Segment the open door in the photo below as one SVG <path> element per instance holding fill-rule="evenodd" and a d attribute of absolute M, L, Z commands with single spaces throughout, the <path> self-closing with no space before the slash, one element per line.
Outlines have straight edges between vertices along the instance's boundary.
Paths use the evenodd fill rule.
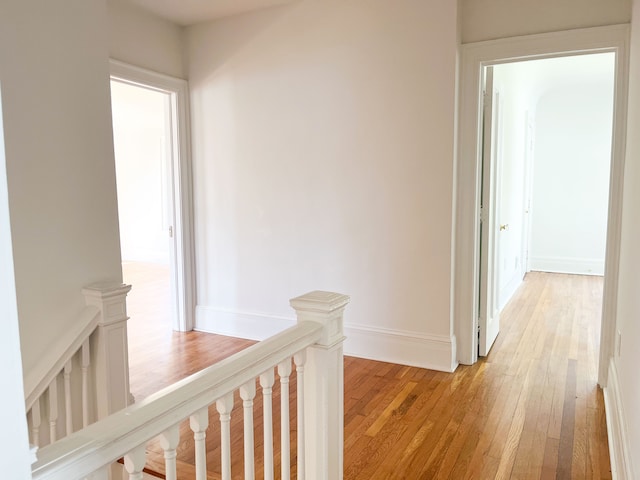
<path fill-rule="evenodd" d="M 480 212 L 480 284 L 478 334 L 479 345 L 478 354 L 486 357 L 499 332 L 498 274 L 499 270 L 497 265 L 498 255 L 498 211 L 497 193 L 498 187 L 498 144 L 497 140 L 499 111 L 499 94 L 494 90 L 493 73 L 493 67 L 485 67 L 485 76 L 483 102 L 483 140 L 482 173 Z"/>

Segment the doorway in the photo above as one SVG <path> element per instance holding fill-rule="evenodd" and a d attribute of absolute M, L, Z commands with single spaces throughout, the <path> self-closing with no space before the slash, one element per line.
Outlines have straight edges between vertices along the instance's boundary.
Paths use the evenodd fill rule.
<path fill-rule="evenodd" d="M 114 140 L 123 268 L 123 275 L 133 284 L 132 297 L 136 296 L 135 289 L 139 292 L 139 298 L 130 298 L 129 302 L 133 307 L 137 302 L 145 311 L 144 315 L 153 320 L 161 330 L 189 331 L 193 329 L 194 299 L 191 182 L 187 112 L 188 92 L 186 82 L 115 61 L 111 61 L 111 81 Z"/>
<path fill-rule="evenodd" d="M 455 279 L 453 306 L 458 359 L 462 364 L 474 364 L 478 358 L 479 309 L 476 301 L 479 297 L 478 242 L 482 147 L 480 132 L 482 113 L 482 74 L 484 67 L 517 61 L 596 53 L 612 52 L 615 56 L 615 82 L 612 149 L 609 190 L 609 205 L 606 246 L 602 324 L 600 348 L 599 383 L 606 387 L 608 365 L 614 350 L 615 315 L 620 238 L 621 188 L 623 175 L 627 94 L 627 43 L 629 28 L 626 24 L 537 35 L 463 45 L 461 50 L 460 99 L 456 172 Z"/>
<path fill-rule="evenodd" d="M 484 98 L 484 147 L 482 203 L 483 216 L 480 255 L 480 323 L 479 355 L 486 356 L 499 330 L 499 314 L 521 283 L 525 274 L 530 271 L 586 275 L 604 275 L 613 112 L 615 54 L 610 52 L 514 62 L 485 67 Z M 494 238 L 494 244 L 484 238 Z"/>

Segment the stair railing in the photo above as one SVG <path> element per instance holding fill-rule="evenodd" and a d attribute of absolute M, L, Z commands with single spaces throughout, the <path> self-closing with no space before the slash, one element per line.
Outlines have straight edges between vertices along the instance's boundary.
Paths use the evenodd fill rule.
<path fill-rule="evenodd" d="M 340 480 L 343 474 L 343 311 L 349 300 L 347 296 L 329 292 L 312 292 L 290 301 L 297 314 L 296 325 L 170 386 L 63 439 L 42 449 L 33 468 L 33 480 L 107 480 L 113 470 L 113 463 L 124 456 L 124 467 L 131 480 L 142 480 L 146 459 L 145 447 L 150 440 L 158 438 L 164 450 L 166 479 L 176 480 L 176 452 L 179 442 L 179 424 L 188 418 L 194 441 L 196 480 L 207 480 L 206 430 L 209 424 L 209 406 L 215 405 L 220 425 L 221 479 L 232 479 L 231 458 L 230 418 L 233 408 L 234 392 L 238 391 L 243 401 L 244 435 L 244 479 L 254 479 L 253 400 L 256 394 L 256 381 L 260 384 L 263 396 L 264 448 L 264 479 L 273 479 L 273 432 L 271 395 L 277 369 L 281 386 L 281 478 L 290 479 L 289 436 L 290 429 L 288 384 L 294 362 L 297 378 L 297 479 Z"/>
<path fill-rule="evenodd" d="M 128 361 L 126 326 L 126 296 L 131 286 L 119 284 L 101 284 L 87 287 L 82 290 L 87 305 L 79 316 L 61 336 L 42 355 L 36 365 L 25 374 L 25 399 L 31 444 L 40 447 L 54 442 L 127 405 L 129 400 Z"/>

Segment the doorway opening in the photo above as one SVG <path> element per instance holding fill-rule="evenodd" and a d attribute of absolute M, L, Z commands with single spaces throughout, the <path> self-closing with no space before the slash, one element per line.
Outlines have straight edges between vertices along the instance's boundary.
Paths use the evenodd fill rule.
<path fill-rule="evenodd" d="M 177 325 L 177 302 L 175 289 L 171 286 L 174 273 L 172 245 L 174 204 L 170 188 L 171 170 L 170 127 L 171 123 L 170 98 L 166 93 L 112 79 L 111 84 L 112 111 L 122 265 L 124 282 L 134 286 L 128 298 L 128 310 L 132 320 L 129 324 L 130 336 L 135 337 L 137 329 L 151 322 L 156 330 L 168 332 Z"/>
<path fill-rule="evenodd" d="M 167 76 L 115 61 L 110 61 L 114 142 L 121 237 L 121 247 L 125 280 L 133 285 L 129 306 L 140 301 L 146 310 L 145 315 L 152 317 L 158 325 L 165 324 L 165 331 L 192 331 L 195 304 L 194 285 L 192 214 L 192 186 L 189 144 L 188 113 L 188 93 L 186 81 Z M 137 289 L 145 299 L 135 299 Z M 130 310 L 130 317 L 136 313 Z"/>
<path fill-rule="evenodd" d="M 452 303 L 458 360 L 462 364 L 474 364 L 478 359 L 478 333 L 480 326 L 478 300 L 480 294 L 479 249 L 482 164 L 482 93 L 484 68 L 518 61 L 612 52 L 615 56 L 615 68 L 613 122 L 606 245 L 598 382 L 602 388 L 606 386 L 609 365 L 615 351 L 615 327 L 621 230 L 621 214 L 625 143 L 628 76 L 628 25 L 616 25 L 535 35 L 462 45 L 460 61 L 460 81 L 458 123 L 458 145 L 456 159 L 456 200 L 454 289 Z"/>
<path fill-rule="evenodd" d="M 486 356 L 500 329 L 500 313 L 529 271 L 604 276 L 612 138 L 615 67 L 615 53 L 609 52 L 513 62 L 484 67 L 484 129 L 481 202 L 482 214 L 480 245 L 480 319 L 479 356 Z"/>

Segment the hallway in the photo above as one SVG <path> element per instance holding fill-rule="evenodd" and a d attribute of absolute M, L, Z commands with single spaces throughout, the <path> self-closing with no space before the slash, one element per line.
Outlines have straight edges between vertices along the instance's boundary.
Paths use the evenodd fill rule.
<path fill-rule="evenodd" d="M 478 479 L 509 478 L 529 479 L 548 478 L 611 478 L 603 397 L 596 384 L 602 290 L 602 277 L 562 275 L 532 272 L 501 314 L 502 330 L 489 356 L 472 366 L 461 366 L 451 374 L 345 356 L 345 479 Z M 247 346 L 253 342 L 194 332 L 153 334 L 154 326 L 148 332 L 139 324 L 131 330 L 130 346 L 132 392 L 143 397 Z M 210 413 L 207 463 L 212 478 L 217 478 L 220 466 L 219 451 L 219 428 L 215 408 Z M 184 476 L 193 468 L 192 436 L 187 423 L 180 429 L 183 446 L 177 453 Z M 242 436 L 242 413 L 237 406 L 232 417 L 232 434 L 240 446 Z M 155 444 L 149 447 L 150 465 L 162 472 L 162 450 Z M 238 479 L 243 469 L 242 453 L 240 449 L 232 452 L 233 477 Z M 254 411 L 257 440 L 262 437 L 261 403 L 258 399 Z M 291 398 L 292 429 L 295 429 L 295 398 Z M 262 478 L 262 464 L 257 460 L 256 478 Z M 279 455 L 279 434 L 275 432 L 275 454 Z M 256 460 L 262 457 L 262 445 L 257 441 Z M 274 389 L 274 406 L 279 406 L 279 390 Z M 291 452 L 292 473 L 295 469 L 296 454 Z M 274 408 L 274 422 L 278 425 L 279 411 Z M 279 472 L 279 459 L 276 459 L 276 478 Z M 295 430 L 290 439 L 295 446 Z"/>

